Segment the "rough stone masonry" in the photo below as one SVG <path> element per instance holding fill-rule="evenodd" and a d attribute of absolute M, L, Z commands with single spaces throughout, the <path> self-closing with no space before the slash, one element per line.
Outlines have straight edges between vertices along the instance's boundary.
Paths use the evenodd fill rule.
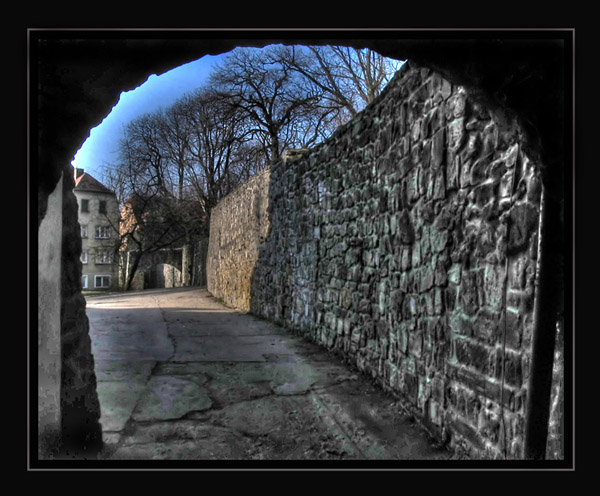
<path fill-rule="evenodd" d="M 350 362 L 405 399 L 407 405 L 434 435 L 476 456 L 486 458 L 522 458 L 527 386 L 530 359 L 541 195 L 540 167 L 523 153 L 521 129 L 514 123 L 502 120 L 471 100 L 463 87 L 452 85 L 434 72 L 407 62 L 377 100 L 320 146 L 278 162 L 224 199 L 212 212 L 207 272 L 208 290 L 229 305 L 276 322 L 344 355 Z"/>

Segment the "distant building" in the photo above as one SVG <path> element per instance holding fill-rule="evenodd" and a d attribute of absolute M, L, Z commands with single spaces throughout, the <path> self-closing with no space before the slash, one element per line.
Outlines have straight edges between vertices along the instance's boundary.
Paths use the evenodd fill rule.
<path fill-rule="evenodd" d="M 138 290 L 154 288 L 167 288 L 196 285 L 205 285 L 205 270 L 208 241 L 205 230 L 206 222 L 206 214 L 201 202 L 154 196 L 135 195 L 125 201 L 121 212 L 120 235 L 122 242 L 120 247 L 122 264 L 122 287 L 126 289 Z"/>
<path fill-rule="evenodd" d="M 74 172 L 75 176 L 75 186 L 74 191 L 78 204 L 78 220 L 80 225 L 82 242 L 82 288 L 90 290 L 118 290 L 118 265 L 119 231 L 119 206 L 115 193 L 82 169 L 75 168 Z"/>

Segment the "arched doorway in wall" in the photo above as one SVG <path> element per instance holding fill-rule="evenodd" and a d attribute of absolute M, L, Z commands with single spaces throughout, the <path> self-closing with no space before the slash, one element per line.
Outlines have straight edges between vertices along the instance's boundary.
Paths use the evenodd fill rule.
<path fill-rule="evenodd" d="M 172 288 L 181 287 L 182 283 L 181 279 L 181 271 L 174 266 L 169 264 L 158 264 L 149 268 L 144 275 L 144 289 Z"/>
<path fill-rule="evenodd" d="M 419 45 L 419 42 L 414 43 L 410 42 L 406 42 L 405 45 L 406 48 L 404 53 L 409 52 L 408 57 L 410 54 L 411 50 L 416 52 L 418 55 L 420 48 L 426 47 L 427 43 L 421 40 Z M 425 49 L 423 53 L 425 54 L 423 58 L 427 58 L 427 54 L 432 61 L 431 66 L 436 67 L 442 67 L 445 65 L 441 59 L 441 55 L 436 61 L 434 56 L 431 52 L 427 53 L 427 49 Z M 460 69 L 457 70 L 458 64 L 455 65 L 451 62 L 449 62 L 447 67 L 444 67 L 445 70 L 449 72 L 456 71 L 457 77 L 460 80 L 461 77 L 465 77 L 464 73 L 461 74 Z M 358 43 L 361 45 L 369 44 L 373 43 L 373 46 L 381 47 L 385 45 L 384 41 L 380 39 L 370 40 L 362 40 Z M 395 49 L 401 52 L 402 50 L 402 43 L 397 41 L 393 43 L 388 44 L 388 54 L 390 51 Z M 147 74 L 150 70 L 142 68 L 140 71 L 137 67 L 131 71 L 133 72 L 138 71 L 137 74 Z M 165 56 L 160 63 L 164 63 L 168 65 L 169 63 L 165 61 L 171 56 Z M 265 42 L 259 41 L 253 41 L 253 43 L 261 44 Z M 164 53 L 170 52 L 172 53 L 170 49 L 166 49 Z M 407 58 L 403 53 L 402 58 Z M 192 49 L 193 50 L 197 50 L 197 47 Z M 158 61 L 160 57 L 157 57 L 156 60 Z M 41 174 L 43 177 L 46 174 Z M 489 93 L 487 96 L 490 97 Z M 382 50 L 383 53 L 385 50 Z"/>

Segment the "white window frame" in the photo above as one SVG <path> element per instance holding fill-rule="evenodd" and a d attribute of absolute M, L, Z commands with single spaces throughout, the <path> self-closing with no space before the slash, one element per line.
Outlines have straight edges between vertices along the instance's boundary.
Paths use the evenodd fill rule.
<path fill-rule="evenodd" d="M 82 239 L 88 237 L 88 228 L 87 224 L 85 225 L 80 225 L 81 231 L 80 229 L 81 237 Z"/>
<path fill-rule="evenodd" d="M 110 226 L 96 226 L 95 235 L 96 239 L 109 239 L 110 237 Z"/>
<path fill-rule="evenodd" d="M 81 254 L 81 263 L 84 264 L 88 264 L 88 252 L 87 250 L 83 250 Z"/>
<path fill-rule="evenodd" d="M 95 264 L 99 265 L 103 265 L 112 264 L 112 254 L 111 250 L 105 249 L 104 250 L 100 250 L 96 251 L 95 258 Z"/>
<path fill-rule="evenodd" d="M 88 276 L 89 275 L 85 274 L 83 275 L 82 276 L 82 289 L 87 289 L 88 287 Z"/>
<path fill-rule="evenodd" d="M 95 275 L 94 278 L 94 288 L 97 289 L 106 289 L 110 287 L 110 282 L 111 276 L 109 275 Z M 107 285 L 99 286 L 98 283 L 98 278 L 107 278 L 108 282 L 107 281 Z"/>

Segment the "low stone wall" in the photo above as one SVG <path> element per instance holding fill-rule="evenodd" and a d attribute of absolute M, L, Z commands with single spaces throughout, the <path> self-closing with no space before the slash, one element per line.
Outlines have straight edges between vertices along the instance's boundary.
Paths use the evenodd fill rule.
<path fill-rule="evenodd" d="M 407 63 L 374 104 L 338 130 L 330 140 L 302 155 L 278 162 L 271 167 L 267 201 L 266 174 L 253 179 L 224 199 L 213 212 L 207 269 L 209 291 L 232 306 L 245 309 L 296 331 L 341 354 L 387 388 L 403 396 L 406 404 L 435 436 L 482 458 L 522 458 L 527 384 L 529 370 L 541 192 L 539 169 L 524 153 L 519 129 L 471 101 L 463 88 L 451 85 L 437 74 Z"/>

